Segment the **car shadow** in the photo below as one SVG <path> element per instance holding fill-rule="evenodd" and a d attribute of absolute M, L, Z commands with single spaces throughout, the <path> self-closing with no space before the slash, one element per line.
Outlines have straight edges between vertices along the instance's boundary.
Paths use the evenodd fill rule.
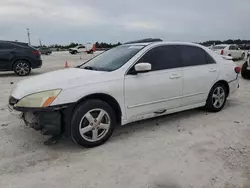
<path fill-rule="evenodd" d="M 130 123 L 124 126 L 117 126 L 116 130 L 115 130 L 113 135 L 108 142 L 103 145 L 99 147 L 91 148 L 85 148 L 76 144 L 69 138 L 62 138 L 58 143 L 48 146 L 44 146 L 42 142 L 50 137 L 44 137 L 44 140 L 39 140 L 39 145 L 46 149 L 48 151 L 56 151 L 66 153 L 77 153 L 92 150 L 101 149 L 101 150 L 111 146 L 118 141 L 122 141 L 124 139 L 128 139 L 141 133 L 146 132 L 155 131 L 155 129 L 161 129 L 168 126 L 169 130 L 174 130 L 179 131 L 178 126 L 180 119 L 190 118 L 189 117 L 195 118 L 199 118 L 203 115 L 205 116 L 209 115 L 211 116 L 217 113 L 212 113 L 208 112 L 203 108 L 194 109 L 180 112 L 167 115 L 139 121 L 132 123 Z M 241 104 L 242 103 L 234 100 L 228 100 L 222 112 L 225 110 L 229 110 Z M 40 134 L 39 132 L 35 134 Z M 41 136 L 36 135 L 39 137 Z"/>

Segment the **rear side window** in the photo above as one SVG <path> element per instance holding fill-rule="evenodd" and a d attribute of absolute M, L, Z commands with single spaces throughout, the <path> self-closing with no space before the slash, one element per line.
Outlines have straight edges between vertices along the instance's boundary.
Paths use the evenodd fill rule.
<path fill-rule="evenodd" d="M 6 50 L 10 49 L 14 49 L 15 47 L 15 46 L 9 43 L 0 43 L 0 48 L 1 50 L 5 50 L 6 48 Z"/>
<path fill-rule="evenodd" d="M 235 45 L 234 47 L 233 45 L 229 47 L 229 50 L 236 50 L 237 49 Z"/>
<path fill-rule="evenodd" d="M 206 56 L 207 64 L 216 64 L 215 60 L 207 53 L 205 51 Z"/>
<path fill-rule="evenodd" d="M 178 51 L 175 46 L 167 45 L 165 46 L 163 46 L 157 47 L 151 50 L 144 55 L 138 62 L 146 62 L 151 64 L 152 66 L 152 71 L 162 70 L 167 69 L 176 68 L 181 66 L 180 59 Z"/>
<path fill-rule="evenodd" d="M 198 47 L 192 46 L 188 46 L 188 45 L 186 46 L 178 46 L 178 48 L 180 52 L 181 59 L 182 65 L 183 67 L 187 66 L 191 66 L 206 65 L 207 63 L 207 58 L 206 54 L 204 50 Z"/>

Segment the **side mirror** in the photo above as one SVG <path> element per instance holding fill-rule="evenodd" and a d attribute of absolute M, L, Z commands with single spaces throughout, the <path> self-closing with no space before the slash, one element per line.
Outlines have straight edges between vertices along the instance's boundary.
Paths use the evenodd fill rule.
<path fill-rule="evenodd" d="M 135 65 L 135 69 L 136 73 L 143 73 L 151 71 L 151 64 L 149 63 L 139 63 Z"/>

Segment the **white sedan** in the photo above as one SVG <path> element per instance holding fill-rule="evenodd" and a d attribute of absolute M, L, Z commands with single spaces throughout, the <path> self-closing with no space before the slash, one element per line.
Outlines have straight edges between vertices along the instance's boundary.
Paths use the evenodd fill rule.
<path fill-rule="evenodd" d="M 245 57 L 245 52 L 242 50 L 236 45 L 231 45 L 223 44 L 219 44 L 221 45 L 216 45 L 211 48 L 214 51 L 221 55 L 230 56 L 234 59 L 244 59 Z"/>
<path fill-rule="evenodd" d="M 101 54 L 76 68 L 71 68 L 47 73 L 30 78 L 23 81 L 19 82 L 13 91 L 9 99 L 10 108 L 12 108 L 23 113 L 23 118 L 27 124 L 46 135 L 64 135 L 71 138 L 77 143 L 86 147 L 94 147 L 102 144 L 110 138 L 116 126 L 120 124 L 123 125 L 136 121 L 204 106 L 208 111 L 217 112 L 221 110 L 224 106 L 228 97 L 239 87 L 238 75 L 240 70 L 233 61 L 224 59 L 219 55 L 207 48 L 197 44 L 180 42 L 151 42 L 149 43 L 132 43 L 126 44 L 116 47 Z"/>

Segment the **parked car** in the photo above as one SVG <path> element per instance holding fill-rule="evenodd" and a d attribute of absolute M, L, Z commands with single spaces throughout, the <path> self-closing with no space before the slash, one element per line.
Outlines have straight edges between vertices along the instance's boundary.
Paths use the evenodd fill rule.
<path fill-rule="evenodd" d="M 214 51 L 221 55 L 230 56 L 234 59 L 244 59 L 245 57 L 245 52 L 242 50 L 236 45 L 231 45 L 223 44 L 219 44 L 221 45 L 216 45 L 211 48 Z"/>
<path fill-rule="evenodd" d="M 241 74 L 244 79 L 250 79 L 250 50 L 247 55 L 247 61 L 243 64 L 241 72 Z"/>
<path fill-rule="evenodd" d="M 38 50 L 39 50 L 41 54 L 48 55 L 52 54 L 52 50 L 50 48 L 46 47 L 39 47 Z"/>
<path fill-rule="evenodd" d="M 17 75 L 22 76 L 30 75 L 31 69 L 40 68 L 42 65 L 42 61 L 41 57 L 40 52 L 31 46 L 26 43 L 17 42 L 5 41 L 0 41 L 0 71 L 14 71 Z"/>
<path fill-rule="evenodd" d="M 85 45 L 80 45 L 73 48 L 69 48 L 69 53 L 74 54 L 81 53 L 85 52 L 89 54 L 89 53 L 93 53 L 94 51 L 94 45 L 89 43 Z"/>
<path fill-rule="evenodd" d="M 228 97 L 239 87 L 239 81 L 238 76 L 240 69 L 233 61 L 224 59 L 219 55 L 207 48 L 197 44 L 181 42 L 154 42 L 153 39 L 151 43 L 131 43 L 122 45 L 111 49 L 95 57 L 78 67 L 55 71 L 27 79 L 19 82 L 10 97 L 9 102 L 10 107 L 18 111 L 23 112 L 23 118 L 27 124 L 38 130 L 42 130 L 42 134 L 58 135 L 63 134 L 67 137 L 71 137 L 76 143 L 86 147 L 93 147 L 104 143 L 109 139 L 117 125 L 123 125 L 136 121 L 204 106 L 208 111 L 217 112 L 221 110 L 224 106 Z"/>

